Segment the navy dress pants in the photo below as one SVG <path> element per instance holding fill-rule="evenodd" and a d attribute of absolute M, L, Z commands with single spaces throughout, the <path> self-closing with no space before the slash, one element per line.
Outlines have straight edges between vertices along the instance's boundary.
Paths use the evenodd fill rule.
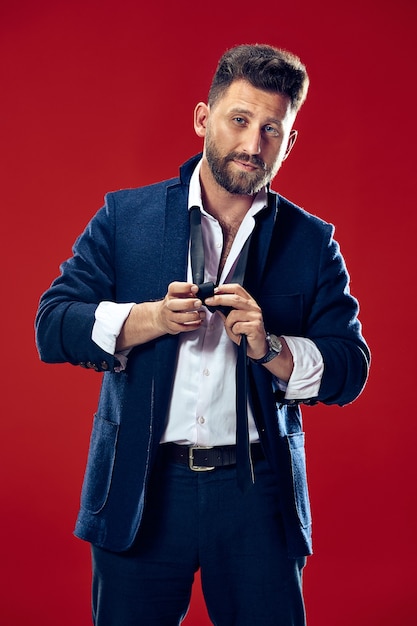
<path fill-rule="evenodd" d="M 194 574 L 200 567 L 203 592 L 209 616 L 215 626 L 305 626 L 305 620 L 301 586 L 302 570 L 306 559 L 288 559 L 282 523 L 276 480 L 265 459 L 255 463 L 255 484 L 244 495 L 237 486 L 235 466 L 197 473 L 185 466 L 160 460 L 153 471 L 142 523 L 133 547 L 128 552 L 114 553 L 92 546 L 93 574 L 93 619 L 95 626 L 178 626 L 186 615 L 189 605 Z"/>

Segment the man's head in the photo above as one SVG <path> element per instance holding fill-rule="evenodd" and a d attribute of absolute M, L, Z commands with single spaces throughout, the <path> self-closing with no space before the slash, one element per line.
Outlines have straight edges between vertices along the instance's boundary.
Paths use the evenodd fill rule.
<path fill-rule="evenodd" d="M 218 186 L 232 194 L 253 195 L 271 181 L 290 152 L 298 134 L 292 127 L 297 113 L 305 99 L 309 82 L 305 68 L 296 56 L 266 45 L 240 45 L 226 52 L 219 62 L 209 93 L 208 104 L 200 102 L 196 107 L 194 124 L 197 135 L 205 139 L 202 173 L 205 185 L 212 179 Z"/>
<path fill-rule="evenodd" d="M 218 100 L 235 80 L 245 80 L 258 89 L 278 93 L 288 97 L 295 114 L 299 110 L 306 98 L 309 84 L 309 79 L 305 67 L 297 56 L 289 52 L 268 45 L 257 44 L 253 45 L 240 45 L 225 52 L 219 62 L 209 91 L 208 100 L 209 107 L 213 107 Z"/>

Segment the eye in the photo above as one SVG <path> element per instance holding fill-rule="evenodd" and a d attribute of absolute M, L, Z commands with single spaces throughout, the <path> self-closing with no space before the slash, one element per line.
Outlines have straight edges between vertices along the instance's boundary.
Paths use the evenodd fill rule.
<path fill-rule="evenodd" d="M 278 137 L 279 136 L 279 132 L 277 128 L 271 125 L 267 124 L 268 125 L 265 125 L 263 131 L 264 129 L 265 133 L 269 135 L 274 137 Z"/>
<path fill-rule="evenodd" d="M 246 120 L 242 117 L 239 116 L 235 116 L 233 119 L 233 120 L 236 124 L 240 126 L 244 126 L 246 124 Z"/>

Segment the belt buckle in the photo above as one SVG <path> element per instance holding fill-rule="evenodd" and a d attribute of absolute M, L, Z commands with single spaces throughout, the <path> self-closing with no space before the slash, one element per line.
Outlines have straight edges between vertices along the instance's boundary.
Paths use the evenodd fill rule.
<path fill-rule="evenodd" d="M 202 466 L 194 465 L 194 450 L 199 449 L 203 449 L 207 450 L 209 449 L 213 449 L 213 446 L 199 446 L 189 446 L 188 453 L 189 468 L 193 471 L 198 472 L 202 472 L 214 470 L 216 466 Z"/>

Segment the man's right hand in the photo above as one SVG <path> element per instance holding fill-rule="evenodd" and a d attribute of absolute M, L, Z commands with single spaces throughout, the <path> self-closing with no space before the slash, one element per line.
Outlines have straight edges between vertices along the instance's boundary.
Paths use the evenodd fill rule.
<path fill-rule="evenodd" d="M 202 308 L 202 301 L 195 297 L 199 287 L 191 283 L 175 281 L 169 284 L 167 293 L 162 300 L 137 304 L 133 306 L 116 342 L 116 351 L 122 351 L 147 342 L 165 334 L 177 334 L 181 332 L 191 332 L 200 326 L 205 317 L 205 313 Z"/>

